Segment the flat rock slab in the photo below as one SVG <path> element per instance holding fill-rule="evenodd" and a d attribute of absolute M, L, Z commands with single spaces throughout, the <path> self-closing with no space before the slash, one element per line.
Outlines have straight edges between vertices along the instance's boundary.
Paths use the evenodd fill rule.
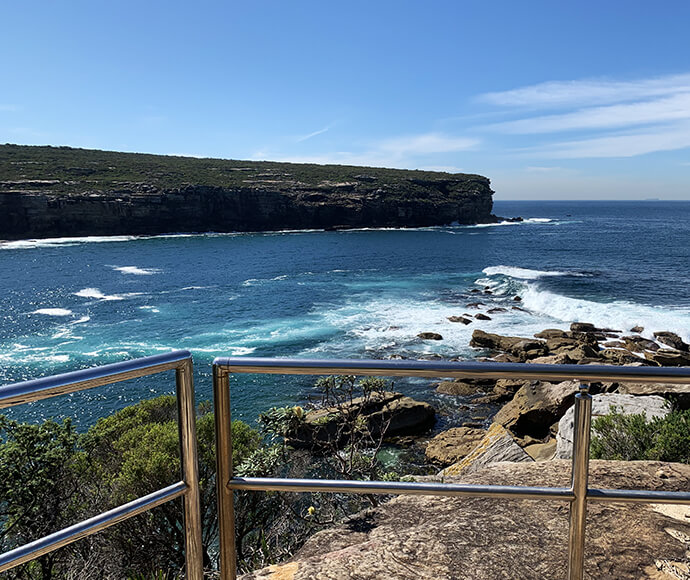
<path fill-rule="evenodd" d="M 292 561 L 243 576 L 244 580 L 257 579 L 281 580 L 342 579 L 370 580 L 465 579 L 469 580 L 522 579 L 565 580 L 567 574 L 568 502 L 420 496 L 401 496 L 377 508 L 360 513 L 346 524 L 315 534 Z M 683 565 L 690 535 L 690 522 L 648 505 L 613 503 L 590 503 L 588 507 L 585 561 L 585 579 L 618 580 L 632 578 L 674 578 L 659 571 L 657 566 Z M 686 492 L 690 485 L 690 466 L 655 462 L 594 461 L 591 466 L 590 485 L 604 488 L 638 488 Z M 542 463 L 499 463 L 457 480 L 465 483 L 543 486 L 568 486 L 570 471 L 570 461 L 553 461 Z"/>
<path fill-rule="evenodd" d="M 497 423 L 493 423 L 476 445 L 467 455 L 441 472 L 442 476 L 457 476 L 477 471 L 492 463 L 501 462 L 510 462 L 533 461 L 531 457 L 516 443 L 512 435 L 501 425 Z"/>
<path fill-rule="evenodd" d="M 428 443 L 425 453 L 428 460 L 441 465 L 451 465 L 469 454 L 485 436 L 486 431 L 482 429 L 463 427 L 459 427 L 450 429 L 439 434 Z"/>

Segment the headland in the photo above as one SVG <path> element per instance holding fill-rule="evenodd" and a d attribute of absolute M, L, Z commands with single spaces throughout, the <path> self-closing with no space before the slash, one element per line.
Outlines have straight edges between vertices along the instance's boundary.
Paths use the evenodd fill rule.
<path fill-rule="evenodd" d="M 112 152 L 64 147 L 0 145 L 0 239 L 14 239 L 101 235 L 144 235 L 199 232 L 230 232 L 377 227 L 418 227 L 451 224 L 491 223 L 498 220 L 492 213 L 492 192 L 488 178 L 478 175 L 347 166 L 211 159 Z"/>

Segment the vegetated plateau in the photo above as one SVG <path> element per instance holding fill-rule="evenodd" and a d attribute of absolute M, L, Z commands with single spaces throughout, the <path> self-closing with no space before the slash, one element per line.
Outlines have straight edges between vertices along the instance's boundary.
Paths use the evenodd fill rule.
<path fill-rule="evenodd" d="M 113 152 L 44 146 L 22 146 L 0 144 L 0 239 L 12 239 L 91 235 L 156 234 L 180 232 L 214 232 L 373 227 L 416 227 L 452 224 L 492 223 L 498 219 L 492 215 L 492 192 L 488 178 L 477 175 L 347 166 L 211 159 Z"/>

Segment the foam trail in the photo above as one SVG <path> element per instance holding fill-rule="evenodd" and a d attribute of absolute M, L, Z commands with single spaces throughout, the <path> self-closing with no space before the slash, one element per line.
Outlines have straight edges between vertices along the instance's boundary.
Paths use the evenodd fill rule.
<path fill-rule="evenodd" d="M 140 268 L 136 266 L 110 266 L 113 270 L 121 272 L 122 274 L 141 275 L 151 275 L 156 274 L 161 272 L 161 270 L 156 268 Z"/>
<path fill-rule="evenodd" d="M 12 250 L 21 249 L 31 249 L 53 247 L 70 246 L 85 243 L 125 242 L 137 239 L 136 236 L 88 236 L 84 237 L 65 237 L 57 238 L 35 239 L 19 240 L 0 242 L 0 249 Z"/>
<path fill-rule="evenodd" d="M 115 295 L 106 295 L 102 293 L 99 289 L 95 288 L 85 288 L 73 294 L 76 296 L 86 298 L 92 298 L 107 301 L 119 300 L 123 300 L 125 298 L 123 296 Z"/>
<path fill-rule="evenodd" d="M 72 310 L 61 308 L 41 308 L 43 309 L 38 309 L 32 312 L 32 314 L 40 314 L 44 315 L 60 317 L 64 316 L 68 316 L 72 314 Z"/>
<path fill-rule="evenodd" d="M 82 317 L 69 323 L 70 324 L 74 325 L 88 322 L 91 319 L 90 316 L 86 315 Z"/>
<path fill-rule="evenodd" d="M 585 276 L 585 274 L 560 271 L 543 271 L 524 268 L 511 266 L 499 265 L 500 266 L 487 267 L 481 271 L 488 276 L 501 275 L 524 280 L 535 280 L 542 277 L 563 276 L 576 276 L 580 277 Z"/>

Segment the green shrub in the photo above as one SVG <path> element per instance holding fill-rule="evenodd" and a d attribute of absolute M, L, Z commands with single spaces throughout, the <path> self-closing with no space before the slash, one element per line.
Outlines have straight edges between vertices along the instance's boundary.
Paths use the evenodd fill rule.
<path fill-rule="evenodd" d="M 596 419 L 593 424 L 594 432 L 590 449 L 592 458 L 597 459 L 628 460 L 654 460 L 672 462 L 690 463 L 690 410 L 672 412 L 664 418 L 655 418 L 647 422 L 645 415 L 624 415 L 612 407 L 610 414 Z"/>

